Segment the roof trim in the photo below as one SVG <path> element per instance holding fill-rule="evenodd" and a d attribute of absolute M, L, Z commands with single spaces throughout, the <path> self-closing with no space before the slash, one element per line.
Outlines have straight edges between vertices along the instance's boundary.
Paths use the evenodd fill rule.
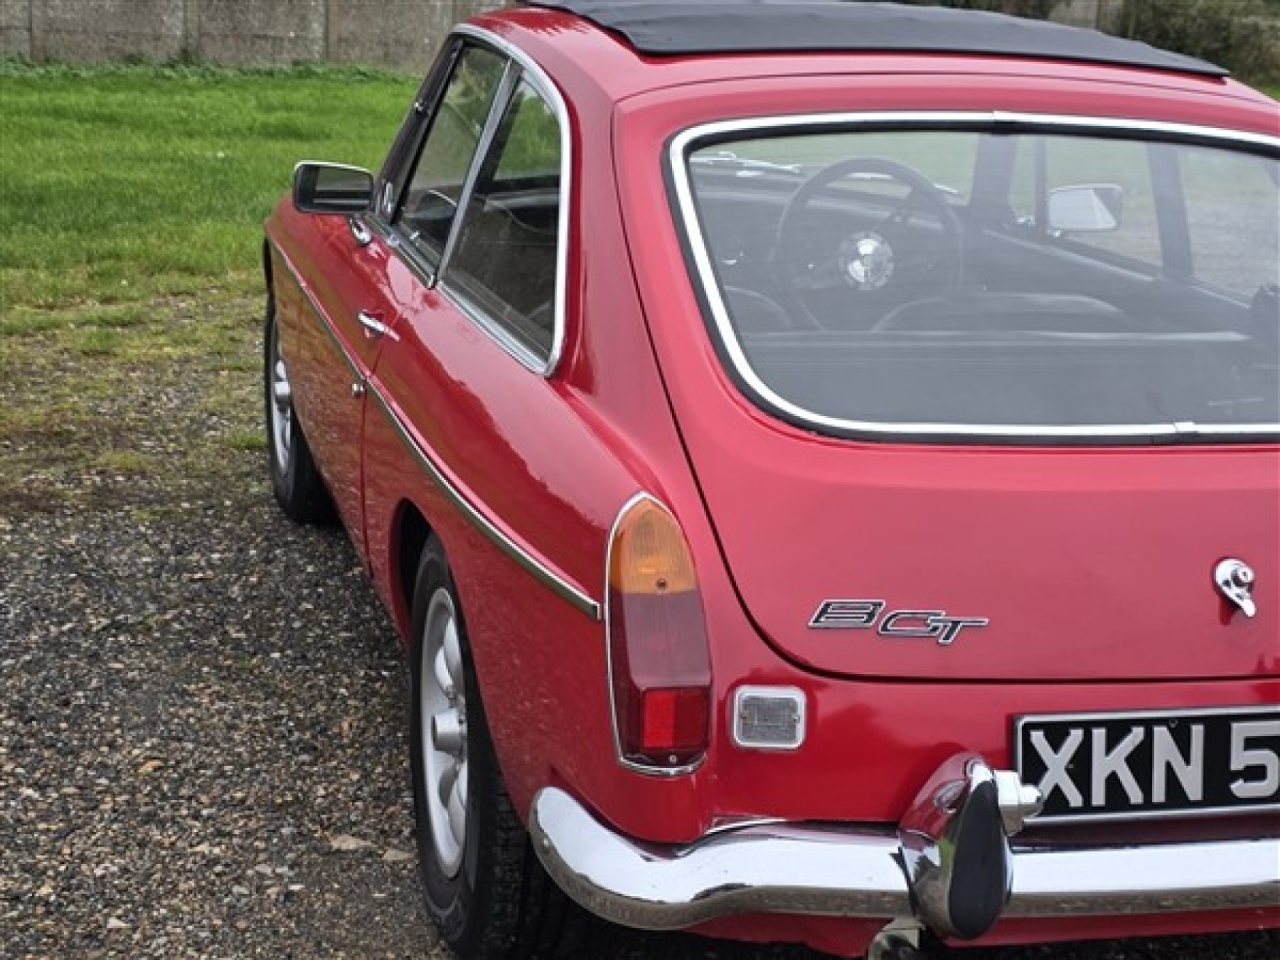
<path fill-rule="evenodd" d="M 969 54 L 1066 60 L 1151 69 L 1221 78 L 1230 72 L 1210 63 L 1095 31 L 1049 22 L 978 11 L 851 0 L 609 0 L 528 0 L 528 5 L 573 13 L 616 35 L 641 54 L 659 57 L 724 53 L 865 52 Z"/>

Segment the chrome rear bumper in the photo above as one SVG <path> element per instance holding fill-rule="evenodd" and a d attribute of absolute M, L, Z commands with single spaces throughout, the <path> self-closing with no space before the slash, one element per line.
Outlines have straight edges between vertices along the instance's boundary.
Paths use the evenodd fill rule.
<path fill-rule="evenodd" d="M 955 762 L 941 770 L 920 795 L 935 814 L 943 807 L 941 831 L 907 829 L 912 813 L 896 831 L 831 825 L 755 824 L 713 833 L 686 847 L 663 847 L 638 843 L 612 832 L 566 792 L 549 786 L 535 795 L 529 826 L 535 848 L 553 879 L 586 909 L 616 923 L 650 929 L 678 929 L 721 916 L 755 911 L 887 919 L 916 917 L 940 935 L 977 937 L 999 917 L 1071 917 L 1271 906 L 1280 905 L 1280 838 L 1066 849 L 1009 845 L 1001 833 L 1004 851 L 992 849 L 991 830 L 971 828 L 974 820 L 956 800 Z M 985 873 L 996 891 L 994 913 L 964 913 L 966 896 L 975 885 L 976 871 Z M 978 785 L 992 772 L 978 761 Z M 955 758 L 972 771 L 974 757 Z M 960 847 L 982 845 L 966 854 Z"/>

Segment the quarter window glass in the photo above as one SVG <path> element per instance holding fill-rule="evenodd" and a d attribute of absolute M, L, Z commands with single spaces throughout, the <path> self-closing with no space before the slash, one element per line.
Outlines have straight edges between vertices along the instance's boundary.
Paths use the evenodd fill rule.
<path fill-rule="evenodd" d="M 459 199 L 504 70 L 504 60 L 485 50 L 470 46 L 461 55 L 434 116 L 428 133 L 416 162 L 396 220 L 412 242 L 433 264 L 438 263 L 455 214 Z"/>
<path fill-rule="evenodd" d="M 1257 157 L 1227 154 L 1203 149 L 1187 150 L 1182 168 L 1193 257 L 1193 274 L 1201 281 L 1239 294 L 1252 295 L 1259 288 L 1280 283 L 1280 242 L 1277 237 L 1276 185 L 1271 179 L 1276 167 Z"/>
<path fill-rule="evenodd" d="M 553 344 L 560 198 L 560 130 L 555 114 L 529 83 L 521 81 L 510 100 L 472 192 L 445 279 L 525 347 L 545 359 Z"/>

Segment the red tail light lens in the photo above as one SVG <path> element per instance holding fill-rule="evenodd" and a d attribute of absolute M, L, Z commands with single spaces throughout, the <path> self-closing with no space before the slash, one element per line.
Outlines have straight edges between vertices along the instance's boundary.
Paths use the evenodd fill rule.
<path fill-rule="evenodd" d="M 675 518 L 653 499 L 642 495 L 626 505 L 615 524 L 609 547 L 607 617 L 610 679 L 619 752 L 625 763 L 664 771 L 696 764 L 706 750 L 709 726 L 711 669 L 701 599 L 689 549 Z"/>

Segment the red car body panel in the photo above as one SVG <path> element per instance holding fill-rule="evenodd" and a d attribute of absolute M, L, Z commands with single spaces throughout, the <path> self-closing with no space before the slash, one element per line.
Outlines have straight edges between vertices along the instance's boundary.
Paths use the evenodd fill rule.
<path fill-rule="evenodd" d="M 1280 558 L 1280 453 L 1273 446 L 1231 449 L 1092 449 L 961 446 L 935 447 L 822 440 L 761 413 L 734 388 L 706 338 L 697 302 L 690 288 L 662 281 L 683 267 L 678 238 L 652 165 L 675 131 L 712 118 L 848 110 L 850 100 L 843 84 L 806 86 L 803 105 L 790 87 L 771 99 L 758 83 L 721 84 L 630 100 L 620 108 L 615 137 L 629 146 L 619 157 L 625 223 L 637 238 L 631 247 L 669 391 L 726 559 L 753 620 L 772 643 L 805 666 L 850 675 L 912 678 L 1066 680 L 1141 677 L 1149 680 L 1276 676 L 1280 669 L 1279 583 L 1258 584 L 1269 612 L 1245 623 L 1217 593 L 1209 573 L 1221 557 L 1243 552 L 1274 568 Z M 891 111 L 942 105 L 959 111 L 993 103 L 1002 109 L 1051 113 L 1085 97 L 1098 114 L 1142 108 L 1141 116 L 1159 115 L 1160 98 L 1134 100 L 1133 90 L 1100 83 L 1062 95 L 1069 84 L 1024 77 L 1009 91 L 1005 78 L 973 77 L 939 92 L 934 78 L 911 77 L 859 100 L 859 108 Z M 961 633 L 942 657 L 931 641 L 874 642 L 862 635 L 810 629 L 807 623 L 824 599 L 883 598 L 889 610 L 944 611 L 954 616 L 990 619 L 990 625 Z"/>
<path fill-rule="evenodd" d="M 381 236 L 360 248 L 342 218 L 301 215 L 283 203 L 268 222 L 283 348 L 295 373 L 298 412 L 340 512 L 402 634 L 407 634 L 405 515 L 424 516 L 445 547 L 459 590 L 507 788 L 518 811 L 546 784 L 567 784 L 589 809 L 619 832 L 654 843 L 684 843 L 741 818 L 896 824 L 928 773 L 958 749 L 1012 765 L 1011 722 L 1021 715 L 1280 704 L 1280 450 L 1274 445 L 1152 448 L 919 445 L 822 439 L 770 417 L 741 396 L 716 356 L 689 276 L 664 179 L 665 146 L 674 133 L 710 119 L 840 111 L 989 110 L 1144 119 L 1277 133 L 1275 103 L 1230 81 L 1174 78 L 1116 67 L 1025 63 L 978 57 L 809 55 L 799 85 L 795 57 L 752 57 L 750 78 L 722 79 L 742 62 L 708 57 L 647 60 L 567 15 L 525 8 L 474 21 L 529 53 L 559 85 L 570 110 L 573 156 L 565 350 L 552 377 L 527 372 L 443 292 L 429 287 Z M 697 566 L 712 658 L 714 705 L 707 758 L 695 772 L 671 779 L 640 776 L 616 763 L 602 621 L 606 545 L 617 509 L 639 490 L 661 499 L 680 523 Z M 730 737 L 731 693 L 742 683 L 798 687 L 810 704 L 809 739 L 794 754 L 741 750 Z M 832 598 L 876 598 L 892 609 L 937 611 L 991 622 L 961 631 L 950 645 L 808 628 L 818 605 Z M 1257 910 L 1090 921 L 1002 921 L 983 943 L 1280 925 L 1280 905 Z M 705 929 L 749 939 L 798 938 L 835 952 L 867 942 L 877 923 L 812 917 L 744 917 L 711 922 Z M 1216 560 L 1241 553 L 1269 574 L 1255 584 L 1259 616 L 1246 620 L 1217 595 L 1209 575 Z M 486 523 L 582 598 L 577 605 L 536 577 L 483 527 Z M 386 319 L 390 333 L 370 341 L 355 318 L 362 309 Z M 1258 831 L 1257 819 L 1222 819 L 1216 829 L 1227 836 Z M 1194 822 L 1143 828 L 1170 836 L 1194 834 Z M 351 395 L 366 380 L 388 404 Z"/>
<path fill-rule="evenodd" d="M 306 277 L 305 285 L 288 283 L 277 285 L 277 309 L 295 322 L 281 324 L 282 349 L 297 369 L 295 388 L 300 415 L 307 425 L 309 439 L 324 466 L 326 481 L 337 509 L 357 548 L 363 553 L 363 499 L 359 439 L 363 418 L 363 406 L 351 403 L 350 385 L 367 373 L 375 359 L 378 345 L 362 337 L 353 304 L 371 303 L 369 296 L 379 290 L 381 266 L 371 250 L 368 258 L 352 260 L 357 244 L 341 222 L 319 222 L 290 210 L 282 208 L 276 271 L 281 276 Z M 317 305 L 325 312 L 328 324 L 311 322 L 311 314 Z M 361 271 L 359 276 L 352 276 L 352 266 Z"/>

